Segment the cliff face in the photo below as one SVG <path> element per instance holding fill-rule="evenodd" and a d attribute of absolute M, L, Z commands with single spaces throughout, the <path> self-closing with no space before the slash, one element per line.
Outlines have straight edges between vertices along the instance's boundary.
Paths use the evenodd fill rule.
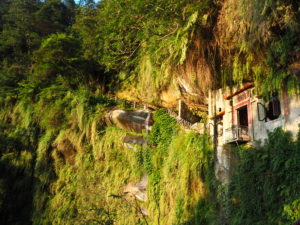
<path fill-rule="evenodd" d="M 2 205 L 6 206 L 6 211 L 0 210 L 3 223 L 15 224 L 23 220 L 25 224 L 166 224 L 183 223 L 187 221 L 194 224 L 198 221 L 208 221 L 207 217 L 198 217 L 197 211 L 208 212 L 209 200 L 215 198 L 210 191 L 213 169 L 211 165 L 212 149 L 208 135 L 199 135 L 193 132 L 187 133 L 179 127 L 176 121 L 162 110 L 153 114 L 144 110 L 121 109 L 123 102 L 115 102 L 110 99 L 101 97 L 97 94 L 81 89 L 63 94 L 49 102 L 49 97 L 41 96 L 37 103 L 25 102 L 16 106 L 13 111 L 2 111 L 3 124 L 1 140 L 8 145 L 1 145 L 0 168 L 8 172 L 1 174 Z M 21 198 L 25 201 L 11 201 L 9 199 Z M 53 94 L 58 93 L 58 89 L 50 89 Z M 23 212 L 15 216 L 17 211 Z M 29 194 L 23 195 L 24 191 Z"/>
<path fill-rule="evenodd" d="M 193 42 L 186 54 L 186 60 L 180 65 L 175 65 L 171 66 L 165 72 L 167 75 L 165 79 L 165 84 L 160 85 L 156 85 L 153 76 L 155 76 L 155 72 L 149 68 L 154 67 L 151 63 L 143 65 L 144 68 L 140 71 L 134 88 L 126 83 L 122 90 L 117 92 L 117 95 L 121 98 L 131 101 L 142 102 L 149 105 L 158 106 L 173 109 L 178 107 L 178 99 L 182 100 L 189 108 L 201 111 L 207 111 L 207 104 L 208 90 L 213 88 L 216 79 L 212 67 L 215 66 L 209 59 L 205 57 L 205 53 L 204 46 L 208 47 L 209 44 L 199 39 Z"/>
<path fill-rule="evenodd" d="M 175 21 L 165 28 L 165 35 L 151 37 L 139 40 L 140 44 L 133 55 L 128 58 L 136 63 L 134 69 L 124 67 L 120 69 L 120 74 L 125 77 L 129 76 L 125 83 L 120 82 L 120 88 L 117 92 L 120 97 L 130 100 L 139 101 L 152 105 L 174 108 L 176 107 L 176 100 L 180 99 L 192 109 L 206 111 L 208 90 L 227 86 L 238 85 L 244 82 L 254 81 L 258 95 L 267 96 L 275 92 L 280 92 L 284 86 L 288 88 L 290 92 L 296 93 L 299 89 L 299 72 L 297 68 L 299 49 L 299 22 L 298 15 L 299 3 L 280 1 L 276 3 L 268 1 L 255 1 L 245 0 L 237 2 L 232 0 L 224 1 L 208 1 L 204 4 L 192 2 L 184 7 L 181 15 L 177 14 L 169 17 Z M 139 29 L 143 33 L 143 25 Z"/>
<path fill-rule="evenodd" d="M 45 132 L 36 135 L 38 128 L 28 130 L 25 123 L 15 120 L 12 124 L 19 133 L 5 131 L 8 136 L 1 136 L 2 143 L 8 143 L 3 148 L 0 163 L 1 169 L 6 172 L 1 174 L 2 205 L 6 206 L 6 214 L 1 218 L 5 223 L 16 224 L 21 220 L 28 224 L 131 224 L 208 224 L 206 225 L 223 224 L 239 225 L 247 219 L 252 224 L 257 223 L 272 224 L 292 223 L 298 216 L 299 210 L 298 175 L 300 170 L 298 160 L 300 152 L 298 140 L 293 140 L 291 135 L 280 130 L 269 134 L 269 139 L 264 146 L 258 149 L 240 146 L 236 149 L 227 146 L 223 165 L 231 164 L 230 179 L 225 181 L 223 185 L 218 182 L 228 175 L 227 168 L 221 168 L 220 164 L 214 165 L 215 159 L 212 141 L 207 133 L 201 134 L 186 130 L 178 125 L 176 120 L 162 110 L 156 111 L 153 115 L 146 111 L 121 110 L 115 109 L 116 105 L 98 110 L 99 104 L 90 112 L 91 106 L 82 104 L 71 107 L 71 113 L 66 114 L 67 123 L 58 128 L 57 117 L 46 119 L 56 121 L 55 126 L 46 128 Z M 23 120 L 26 114 L 24 110 L 18 117 Z M 17 118 L 15 113 L 7 118 Z M 263 206 L 259 209 L 255 208 L 258 204 Z M 261 214 L 263 209 L 268 216 Z M 276 205 L 279 198 L 282 203 Z M 79 96 L 73 95 L 74 100 Z M 24 201 L 19 202 L 20 196 Z M 23 214 L 16 214 L 16 210 Z M 28 193 L 25 197 L 24 190 Z M 10 199 L 16 199 L 13 203 Z"/>
<path fill-rule="evenodd" d="M 300 217 L 299 174 L 299 137 L 296 141 L 287 133 L 279 129 L 269 134 L 269 140 L 259 149 L 240 146 L 235 151 L 230 145 L 224 152 L 216 151 L 205 127 L 199 120 L 206 118 L 209 90 L 251 81 L 255 83 L 256 94 L 265 97 L 286 89 L 291 93 L 299 93 L 300 2 L 291 0 L 190 0 L 186 1 L 170 0 L 101 0 L 98 6 L 90 1 L 79 1 L 84 5 L 77 5 L 71 1 L 0 0 L 0 220 L 0 224 L 117 224 L 190 225 L 291 224 Z M 215 165 L 216 156 L 222 160 L 222 165 Z M 176 117 L 181 106 L 181 118 Z M 142 110 L 144 104 L 150 110 Z M 229 171 L 232 162 L 234 170 Z M 226 161 L 232 156 L 233 162 Z"/>

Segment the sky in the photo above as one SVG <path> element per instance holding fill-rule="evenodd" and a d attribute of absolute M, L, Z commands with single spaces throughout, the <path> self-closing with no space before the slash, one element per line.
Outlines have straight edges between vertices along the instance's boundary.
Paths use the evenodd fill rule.
<path fill-rule="evenodd" d="M 102 0 L 94 0 L 96 4 L 97 3 Z M 80 0 L 75 0 L 76 3 L 80 2 Z"/>

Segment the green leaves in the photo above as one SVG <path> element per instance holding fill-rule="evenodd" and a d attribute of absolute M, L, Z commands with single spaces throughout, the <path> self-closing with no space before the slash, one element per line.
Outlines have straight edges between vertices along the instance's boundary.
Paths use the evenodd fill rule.
<path fill-rule="evenodd" d="M 232 70 L 228 83 L 234 82 L 236 84 L 242 82 L 251 80 L 256 82 L 256 86 L 259 93 L 266 96 L 273 92 L 282 90 L 284 84 L 289 83 L 288 88 L 289 92 L 294 92 L 299 91 L 299 80 L 295 79 L 295 74 L 289 70 L 289 65 L 293 63 L 295 59 L 294 56 L 298 52 L 299 40 L 299 3 L 291 0 L 286 1 L 284 0 L 271 1 L 267 0 L 244 0 L 240 1 L 228 0 L 223 4 L 217 24 L 218 33 L 217 38 L 221 51 L 224 51 L 222 70 L 228 69 L 227 66 Z M 257 70 L 258 66 L 262 72 L 258 75 Z M 245 64 L 248 64 L 245 72 Z M 238 58 L 239 64 L 236 63 Z"/>
<path fill-rule="evenodd" d="M 297 210 L 297 203 L 300 198 L 298 189 L 300 184 L 299 174 L 300 170 L 299 160 L 300 156 L 300 150 L 296 144 L 299 140 L 295 142 L 290 134 L 285 132 L 281 129 L 277 129 L 273 132 L 269 133 L 268 138 L 262 148 L 248 149 L 237 150 L 238 156 L 238 163 L 230 185 L 230 198 L 238 200 L 239 204 L 235 204 L 231 201 L 232 207 L 232 222 L 229 224 L 268 224 L 272 225 L 277 224 L 291 224 L 296 221 L 296 218 L 299 213 Z M 294 207 L 295 211 L 290 210 Z"/>
<path fill-rule="evenodd" d="M 149 57 L 151 64 L 158 73 L 152 75 L 154 83 L 156 78 L 163 81 L 158 83 L 169 83 L 163 79 L 169 79 L 170 75 L 166 76 L 165 73 L 170 73 L 165 67 L 183 64 L 186 59 L 186 53 L 190 46 L 190 43 L 196 35 L 201 35 L 195 28 L 209 27 L 209 15 L 214 9 L 211 1 L 207 0 L 197 1 L 192 0 L 186 1 L 180 1 L 170 0 L 166 1 L 158 0 L 155 1 L 149 0 L 138 1 L 134 0 L 127 1 L 103 0 L 97 17 L 99 38 L 103 49 L 103 55 L 99 57 L 100 63 L 105 65 L 108 70 L 125 71 L 127 76 L 134 75 L 144 76 L 138 69 L 143 62 L 145 56 Z"/>
<path fill-rule="evenodd" d="M 81 50 L 80 41 L 76 38 L 71 35 L 63 34 L 53 34 L 48 38 L 43 41 L 41 46 L 39 50 L 34 53 L 35 63 L 33 69 L 34 71 L 33 76 L 33 80 L 38 80 L 39 82 L 44 80 L 49 81 L 56 79 L 57 76 L 60 75 L 64 78 L 72 83 L 75 83 L 83 79 L 84 75 L 83 68 L 84 70 L 84 60 L 81 55 Z"/>
<path fill-rule="evenodd" d="M 149 139 L 150 145 L 161 145 L 158 147 L 162 147 L 165 148 L 162 146 L 168 147 L 173 137 L 178 134 L 179 128 L 179 127 L 175 119 L 171 117 L 162 110 L 158 110 L 160 111 L 156 111 L 154 117 L 155 123 L 153 127 Z"/>

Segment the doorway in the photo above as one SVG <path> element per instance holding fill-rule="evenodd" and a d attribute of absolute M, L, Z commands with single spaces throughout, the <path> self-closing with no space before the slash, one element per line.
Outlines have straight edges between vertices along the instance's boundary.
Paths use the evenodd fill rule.
<path fill-rule="evenodd" d="M 247 105 L 244 106 L 237 109 L 238 121 L 238 126 L 241 127 L 248 127 L 248 109 Z"/>

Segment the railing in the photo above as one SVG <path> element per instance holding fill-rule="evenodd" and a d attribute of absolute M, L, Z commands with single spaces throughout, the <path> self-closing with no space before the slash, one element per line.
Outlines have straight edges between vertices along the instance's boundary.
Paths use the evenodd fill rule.
<path fill-rule="evenodd" d="M 225 142 L 227 143 L 239 141 L 250 141 L 249 131 L 249 127 L 247 126 L 233 126 L 230 128 L 225 129 Z"/>
<path fill-rule="evenodd" d="M 174 112 L 168 109 L 167 108 L 167 113 L 172 117 L 176 119 L 177 123 L 187 129 L 189 129 L 194 125 L 188 121 L 178 117 L 178 115 Z"/>
<path fill-rule="evenodd" d="M 193 125 L 194 124 L 188 121 L 178 117 L 177 113 L 169 109 L 167 109 L 166 112 L 172 117 L 176 119 L 177 123 L 186 129 L 191 129 L 191 128 Z M 136 102 L 133 102 L 122 99 L 117 98 L 117 96 L 111 96 L 112 99 L 113 97 L 116 101 L 120 100 L 124 100 L 125 104 L 127 104 L 131 106 L 131 107 L 135 109 L 140 108 L 141 110 L 144 106 L 144 104 Z"/>

